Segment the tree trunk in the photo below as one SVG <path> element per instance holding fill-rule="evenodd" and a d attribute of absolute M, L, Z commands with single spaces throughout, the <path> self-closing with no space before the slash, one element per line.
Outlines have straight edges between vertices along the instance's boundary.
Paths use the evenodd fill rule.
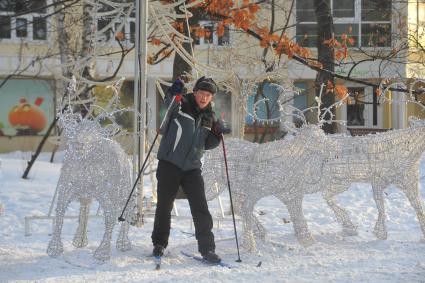
<path fill-rule="evenodd" d="M 82 43 L 81 50 L 79 56 L 81 58 L 88 58 L 93 53 L 95 46 L 95 39 L 93 35 L 93 26 L 95 25 L 94 20 L 93 14 L 97 11 L 98 7 L 95 7 L 84 0 L 83 9 L 83 20 Z M 93 59 L 90 59 L 90 61 L 84 62 L 84 66 L 82 72 L 82 77 L 83 77 L 89 80 L 94 80 L 91 76 L 94 65 Z M 87 115 L 91 106 L 91 102 L 86 103 L 78 105 L 75 111 L 80 112 L 83 118 Z M 82 100 L 89 100 L 92 96 L 92 88 L 85 84 L 85 90 L 78 96 Z"/>
<path fill-rule="evenodd" d="M 317 22 L 317 31 L 318 36 L 317 40 L 318 60 L 323 66 L 324 69 L 334 72 L 334 50 L 333 46 L 325 45 L 324 41 L 333 37 L 333 20 L 331 12 L 330 0 L 314 0 L 314 5 Z M 325 87 L 330 81 L 334 86 L 334 79 L 332 75 L 324 72 L 318 72 L 316 76 L 316 97 L 320 94 L 321 85 L 325 83 Z M 333 93 L 326 93 L 326 86 L 322 95 L 322 104 L 321 113 L 323 108 L 327 108 L 335 102 L 335 99 Z M 322 127 L 325 133 L 335 133 L 336 124 L 332 123 L 333 124 L 326 124 Z M 330 114 L 327 114 L 324 118 L 326 120 L 331 120 Z M 336 109 L 332 109 L 332 113 L 334 113 Z"/>

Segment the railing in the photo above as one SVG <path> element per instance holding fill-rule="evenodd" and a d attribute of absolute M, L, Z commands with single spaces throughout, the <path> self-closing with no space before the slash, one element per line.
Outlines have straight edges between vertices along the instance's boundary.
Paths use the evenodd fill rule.
<path fill-rule="evenodd" d="M 346 129 L 350 132 L 351 136 L 359 136 L 371 134 L 375 134 L 379 132 L 384 132 L 392 129 L 382 128 L 348 128 Z"/>

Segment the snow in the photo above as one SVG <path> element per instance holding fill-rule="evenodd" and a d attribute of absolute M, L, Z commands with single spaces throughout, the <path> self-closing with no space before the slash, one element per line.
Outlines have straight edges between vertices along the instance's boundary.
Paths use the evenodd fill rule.
<path fill-rule="evenodd" d="M 152 250 L 150 236 L 153 218 L 147 216 L 143 228 L 132 227 L 129 234 L 134 248 L 128 252 L 118 252 L 113 244 L 111 261 L 103 263 L 96 262 L 92 256 L 103 234 L 103 223 L 101 218 L 89 218 L 89 245 L 81 249 L 74 248 L 71 243 L 77 226 L 76 219 L 66 219 L 62 235 L 65 249 L 64 255 L 53 259 L 45 254 L 51 231 L 51 220 L 32 220 L 31 236 L 24 236 L 26 216 L 44 215 L 48 213 L 61 167 L 61 153 L 57 154 L 55 163 L 49 163 L 50 155 L 42 154 L 27 180 L 20 179 L 31 153 L 14 152 L 0 155 L 0 202 L 4 210 L 0 218 L 0 282 L 202 282 L 386 282 L 425 282 L 425 243 L 415 214 L 404 195 L 396 188 L 390 187 L 386 190 L 385 199 L 387 214 L 388 241 L 377 240 L 372 232 L 377 215 L 377 211 L 372 196 L 370 184 L 353 184 L 348 191 L 338 196 L 338 203 L 349 210 L 353 221 L 358 225 L 359 236 L 346 237 L 342 235 L 340 228 L 320 194 L 306 195 L 303 207 L 311 231 L 317 242 L 308 248 L 301 247 L 296 241 L 286 208 L 275 197 L 263 198 L 256 206 L 256 213 L 268 231 L 267 242 L 258 241 L 258 252 L 251 254 L 241 249 L 242 263 L 236 263 L 237 254 L 232 221 L 229 215 L 214 229 L 218 254 L 227 262 L 236 267 L 229 269 L 217 266 L 210 267 L 179 254 L 181 250 L 196 252 L 196 242 L 190 220 L 184 217 L 173 220 L 170 242 L 160 271 L 154 271 L 153 257 L 148 257 Z M 177 200 L 179 215 L 190 216 L 186 200 Z M 425 195 L 425 157 L 421 164 L 421 194 Z M 220 214 L 218 201 L 210 201 L 211 211 L 216 218 L 215 225 Z M 67 215 L 78 215 L 78 204 L 74 203 L 67 211 Z M 148 195 L 151 182 L 147 177 L 145 184 Z M 223 193 L 222 200 L 228 208 L 228 196 Z M 238 235 L 242 234 L 241 222 L 237 221 Z M 91 206 L 92 215 L 97 212 L 97 203 Z"/>

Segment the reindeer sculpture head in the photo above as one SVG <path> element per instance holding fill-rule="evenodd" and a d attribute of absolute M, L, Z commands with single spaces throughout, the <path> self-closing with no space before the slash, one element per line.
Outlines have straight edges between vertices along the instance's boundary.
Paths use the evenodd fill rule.
<path fill-rule="evenodd" d="M 60 116 L 60 123 L 63 129 L 63 135 L 66 146 L 67 152 L 79 156 L 79 158 L 86 157 L 93 153 L 94 147 L 99 140 L 103 139 L 108 138 L 108 134 L 97 120 L 82 119 L 80 114 L 70 113 L 65 113 Z"/>

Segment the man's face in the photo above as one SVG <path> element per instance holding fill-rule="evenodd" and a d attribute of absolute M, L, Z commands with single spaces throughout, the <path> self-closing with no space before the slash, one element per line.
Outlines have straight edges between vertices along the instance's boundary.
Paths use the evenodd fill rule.
<path fill-rule="evenodd" d="M 197 90 L 194 95 L 197 104 L 200 109 L 203 109 L 208 106 L 208 105 L 211 101 L 213 97 L 213 95 L 211 92 L 203 90 Z"/>

